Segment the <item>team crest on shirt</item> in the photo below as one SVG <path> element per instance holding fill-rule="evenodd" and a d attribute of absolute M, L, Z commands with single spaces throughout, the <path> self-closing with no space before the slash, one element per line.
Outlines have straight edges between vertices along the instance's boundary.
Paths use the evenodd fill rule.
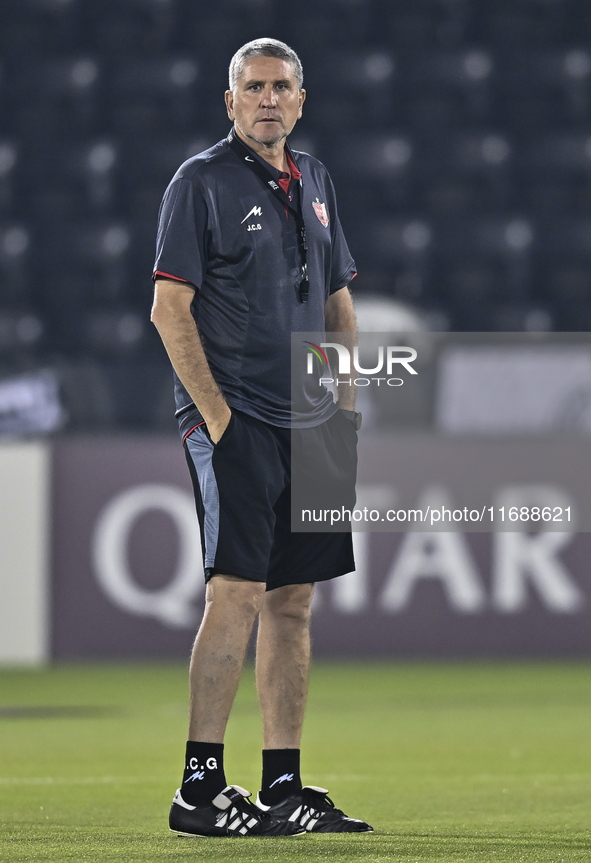
<path fill-rule="evenodd" d="M 329 218 L 327 209 L 325 203 L 321 203 L 317 197 L 316 201 L 311 203 L 318 218 L 321 223 L 324 227 L 328 227 L 329 222 Z"/>

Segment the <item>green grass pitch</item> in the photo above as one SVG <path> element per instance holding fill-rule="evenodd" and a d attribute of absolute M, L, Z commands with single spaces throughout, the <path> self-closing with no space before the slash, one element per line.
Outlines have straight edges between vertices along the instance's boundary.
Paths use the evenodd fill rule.
<path fill-rule="evenodd" d="M 296 839 L 180 839 L 167 832 L 167 811 L 181 774 L 186 722 L 186 669 L 179 664 L 71 665 L 36 671 L 0 670 L 0 859 L 10 861 L 286 861 L 388 861 L 591 861 L 591 667 L 590 663 L 475 664 L 381 663 L 317 664 L 313 671 L 303 750 L 304 782 L 328 787 L 340 808 L 375 825 L 376 833 L 367 836 L 309 835 Z M 246 670 L 231 720 L 226 747 L 228 780 L 256 791 L 260 777 L 260 725 L 251 667 Z"/>

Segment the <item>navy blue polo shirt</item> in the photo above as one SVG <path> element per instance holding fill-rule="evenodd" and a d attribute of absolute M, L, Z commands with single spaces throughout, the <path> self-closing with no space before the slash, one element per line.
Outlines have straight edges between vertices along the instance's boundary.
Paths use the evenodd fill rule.
<path fill-rule="evenodd" d="M 294 411 L 291 390 L 291 332 L 325 332 L 324 306 L 330 294 L 346 286 L 357 273 L 337 216 L 334 188 L 324 165 L 310 155 L 287 150 L 302 178 L 290 184 L 289 194 L 299 203 L 306 227 L 308 272 L 310 285 L 308 302 L 299 301 L 300 257 L 295 217 L 252 170 L 224 141 L 185 162 L 177 171 L 165 193 L 160 210 L 154 274 L 188 282 L 196 289 L 191 308 L 213 376 L 230 406 L 275 426 L 311 427 L 325 421 L 336 409 L 331 395 L 310 378 L 303 400 Z M 175 373 L 176 413 L 183 436 L 203 419 Z M 283 175 L 251 150 L 252 154 L 278 182 Z"/>

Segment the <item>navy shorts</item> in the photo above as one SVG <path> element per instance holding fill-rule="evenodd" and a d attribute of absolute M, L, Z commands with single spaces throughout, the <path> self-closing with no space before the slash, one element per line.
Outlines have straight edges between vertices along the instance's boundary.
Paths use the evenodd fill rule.
<path fill-rule="evenodd" d="M 267 584 L 267 590 L 289 585 L 327 580 L 355 570 L 351 532 L 291 533 L 291 463 L 292 441 L 296 447 L 316 454 L 315 461 L 323 462 L 322 455 L 336 438 L 346 439 L 349 449 L 355 450 L 356 432 L 350 420 L 339 410 L 325 423 L 309 429 L 294 430 L 272 426 L 233 408 L 231 421 L 216 445 L 212 443 L 205 424 L 199 426 L 185 439 L 185 451 L 194 489 L 202 543 L 206 581 L 216 574 L 230 575 Z M 354 471 L 353 467 L 349 501 L 354 500 Z"/>

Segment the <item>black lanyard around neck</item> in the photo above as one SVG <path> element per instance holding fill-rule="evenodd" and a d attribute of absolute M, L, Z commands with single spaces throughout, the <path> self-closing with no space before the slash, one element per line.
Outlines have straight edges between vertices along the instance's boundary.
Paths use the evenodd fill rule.
<path fill-rule="evenodd" d="M 293 214 L 296 224 L 299 251 L 301 264 L 300 269 L 299 298 L 301 303 L 307 302 L 309 293 L 309 283 L 307 261 L 307 253 L 308 249 L 305 224 L 300 206 L 298 208 L 259 160 L 251 155 L 251 150 L 243 143 L 232 128 L 229 134 L 227 140 L 230 147 L 237 156 L 248 165 L 248 166 L 271 191 L 280 202 Z"/>

